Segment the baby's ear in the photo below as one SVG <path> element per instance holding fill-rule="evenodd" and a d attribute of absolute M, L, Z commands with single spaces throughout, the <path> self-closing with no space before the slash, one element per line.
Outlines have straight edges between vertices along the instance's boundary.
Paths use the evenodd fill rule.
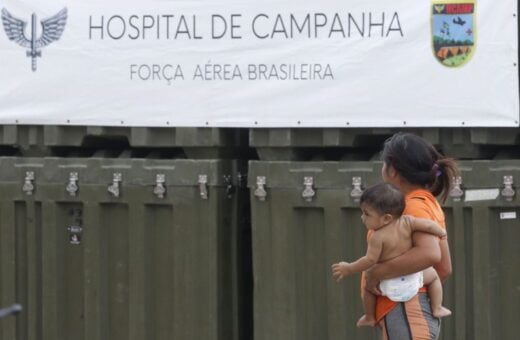
<path fill-rule="evenodd" d="M 391 223 L 394 218 L 393 215 L 389 214 L 384 214 L 383 216 L 383 220 L 385 224 Z"/>

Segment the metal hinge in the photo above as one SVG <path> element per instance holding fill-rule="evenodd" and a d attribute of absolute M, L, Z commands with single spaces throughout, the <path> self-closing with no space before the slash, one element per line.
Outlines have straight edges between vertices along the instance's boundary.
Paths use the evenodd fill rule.
<path fill-rule="evenodd" d="M 515 191 L 513 187 L 514 181 L 513 176 L 508 175 L 503 177 L 503 181 L 504 187 L 501 191 L 501 196 L 505 198 L 505 200 L 510 202 L 514 200 L 513 199 L 515 195 Z"/>
<path fill-rule="evenodd" d="M 113 180 L 111 185 L 109 185 L 108 190 L 108 191 L 112 196 L 117 198 L 118 197 L 120 196 L 120 184 L 122 181 L 122 173 L 114 173 L 113 176 Z"/>
<path fill-rule="evenodd" d="M 265 189 L 266 181 L 266 177 L 264 176 L 257 176 L 256 179 L 256 188 L 254 192 L 254 196 L 258 198 L 260 202 L 261 201 L 265 201 L 267 196 L 267 193 Z"/>
<path fill-rule="evenodd" d="M 25 181 L 23 185 L 22 190 L 25 194 L 29 196 L 32 195 L 35 189 L 35 186 L 33 182 L 35 179 L 35 175 L 33 171 L 28 171 L 26 172 Z"/>
<path fill-rule="evenodd" d="M 207 200 L 208 198 L 208 191 L 207 187 L 208 177 L 207 175 L 199 175 L 198 177 L 199 189 L 200 197 L 203 199 Z"/>
<path fill-rule="evenodd" d="M 449 196 L 451 197 L 453 201 L 457 202 L 461 200 L 464 195 L 464 191 L 462 187 L 463 181 L 462 183 L 462 178 L 461 176 L 457 176 L 453 178 L 453 187 L 450 192 Z"/>
<path fill-rule="evenodd" d="M 69 177 L 69 181 L 66 187 L 66 191 L 68 192 L 70 196 L 76 196 L 79 189 L 78 183 L 79 179 L 79 176 L 77 172 L 70 172 Z"/>
<path fill-rule="evenodd" d="M 361 197 L 363 193 L 362 184 L 362 178 L 360 177 L 352 177 L 352 187 L 353 187 L 350 193 L 350 197 L 352 198 L 354 202 L 359 202 Z"/>
<path fill-rule="evenodd" d="M 310 202 L 311 202 L 316 194 L 316 192 L 313 187 L 314 183 L 314 181 L 313 177 L 304 177 L 304 189 L 302 193 L 302 197 L 305 201 Z"/>
<path fill-rule="evenodd" d="M 166 178 L 165 174 L 157 174 L 156 177 L 156 184 L 153 190 L 154 196 L 155 194 L 158 198 L 163 199 L 165 196 L 166 192 L 165 181 L 166 183 Z"/>

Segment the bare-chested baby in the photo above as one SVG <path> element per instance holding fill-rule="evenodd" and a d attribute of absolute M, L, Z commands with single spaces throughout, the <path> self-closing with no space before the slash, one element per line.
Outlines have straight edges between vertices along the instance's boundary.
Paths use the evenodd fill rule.
<path fill-rule="evenodd" d="M 348 275 L 364 271 L 377 263 L 387 261 L 400 255 L 412 248 L 412 234 L 416 231 L 429 233 L 441 237 L 446 237 L 446 232 L 438 224 L 431 220 L 402 215 L 405 207 L 404 195 L 392 184 L 382 183 L 371 187 L 364 191 L 360 201 L 362 213 L 361 219 L 368 230 L 373 230 L 373 234 L 369 239 L 366 255 L 352 263 L 340 262 L 332 265 L 332 272 L 334 277 L 338 282 Z M 434 268 L 430 267 L 424 271 L 383 281 L 380 284 L 381 293 L 396 302 L 405 302 L 415 296 L 423 285 L 427 285 L 431 303 L 432 312 L 435 317 L 442 317 L 450 315 L 451 311 L 442 306 L 442 284 Z M 357 323 L 358 326 L 375 326 L 376 322 L 375 315 L 375 307 L 376 299 L 374 295 L 364 289 L 363 294 L 364 314 Z"/>

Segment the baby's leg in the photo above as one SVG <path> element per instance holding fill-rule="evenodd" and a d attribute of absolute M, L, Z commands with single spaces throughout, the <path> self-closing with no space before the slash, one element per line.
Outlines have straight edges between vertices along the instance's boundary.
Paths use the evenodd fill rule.
<path fill-rule="evenodd" d="M 363 300 L 364 310 L 365 314 L 358 320 L 357 325 L 359 327 L 365 326 L 369 326 L 374 327 L 376 324 L 375 314 L 376 302 L 376 296 L 366 290 L 363 290 Z"/>
<path fill-rule="evenodd" d="M 434 268 L 431 267 L 423 271 L 423 276 L 424 284 L 428 286 L 428 292 L 431 302 L 431 307 L 433 315 L 438 318 L 447 316 L 452 314 L 450 310 L 442 306 L 443 292 L 442 288 L 442 284 Z"/>

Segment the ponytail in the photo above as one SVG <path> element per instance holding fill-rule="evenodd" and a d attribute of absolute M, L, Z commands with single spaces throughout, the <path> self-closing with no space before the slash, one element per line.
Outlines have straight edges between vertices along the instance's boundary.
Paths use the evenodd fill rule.
<path fill-rule="evenodd" d="M 453 180 L 458 174 L 458 168 L 456 163 L 454 159 L 444 157 L 440 154 L 439 157 L 433 166 L 438 165 L 438 170 L 434 171 L 434 180 L 431 185 L 430 190 L 434 196 L 439 196 L 442 203 L 446 201 L 453 186 Z"/>

